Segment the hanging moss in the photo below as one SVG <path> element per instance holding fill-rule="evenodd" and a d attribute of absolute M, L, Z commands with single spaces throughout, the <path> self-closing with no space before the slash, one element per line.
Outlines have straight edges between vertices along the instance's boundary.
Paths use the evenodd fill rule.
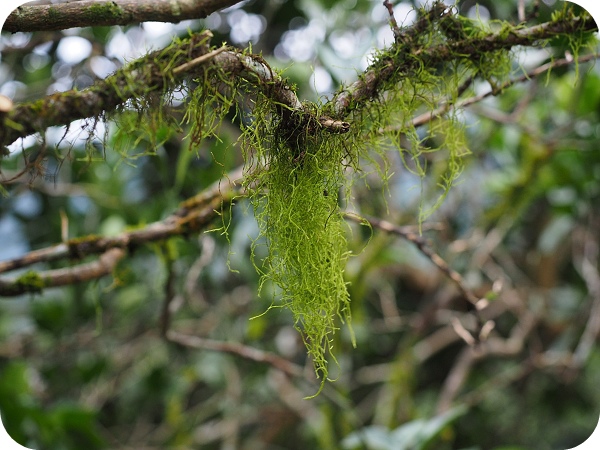
<path fill-rule="evenodd" d="M 151 152 L 166 138 L 165 133 L 185 129 L 196 147 L 207 136 L 218 136 L 220 122 L 231 112 L 244 130 L 241 138 L 245 159 L 245 187 L 253 204 L 263 240 L 254 241 L 253 255 L 260 241 L 269 247 L 265 261 L 253 261 L 262 276 L 261 287 L 271 282 L 277 289 L 270 308 L 288 308 L 312 358 L 317 376 L 324 382 L 328 377 L 335 333 L 343 322 L 350 326 L 350 300 L 344 276 L 345 266 L 350 255 L 347 249 L 346 228 L 340 208 L 355 174 L 365 169 L 364 164 L 372 164 L 385 181 L 389 177 L 386 156 L 390 150 L 398 151 L 406 168 L 421 178 L 423 188 L 435 190 L 432 200 L 423 201 L 418 220 L 420 224 L 441 204 L 463 170 L 465 158 L 468 154 L 463 119 L 452 107 L 476 78 L 485 80 L 495 92 L 512 70 L 510 51 L 490 37 L 491 31 L 478 23 L 455 15 L 441 2 L 435 2 L 429 10 L 422 9 L 414 26 L 397 31 L 395 44 L 375 55 L 369 68 L 353 86 L 343 89 L 324 105 L 300 104 L 293 92 L 259 55 L 232 52 L 222 66 L 206 64 L 194 79 L 175 80 L 173 70 L 196 54 L 207 54 L 210 36 L 208 32 L 175 44 L 138 61 L 107 80 L 108 90 L 119 98 L 103 99 L 107 105 L 126 103 L 116 112 L 120 128 L 116 138 L 125 159 L 135 156 L 128 152 L 142 140 L 149 140 Z M 181 117 L 176 120 L 170 109 L 177 89 L 187 101 L 181 107 Z M 516 36 L 517 27 L 495 23 L 498 35 L 509 40 Z M 417 129 L 413 117 L 435 111 L 437 118 Z M 434 151 L 443 157 L 431 158 Z"/>
<path fill-rule="evenodd" d="M 334 334 L 341 322 L 350 325 L 350 301 L 343 273 L 349 256 L 346 239 L 346 227 L 339 208 L 340 196 L 345 184 L 344 168 L 349 162 L 347 135 L 336 135 L 323 130 L 314 118 L 320 116 L 316 105 L 305 105 L 306 113 L 296 112 L 299 116 L 286 122 L 274 115 L 274 108 L 265 97 L 257 101 L 255 116 L 257 121 L 246 132 L 251 144 L 246 153 L 248 167 L 253 167 L 247 180 L 260 229 L 268 247 L 268 256 L 259 270 L 264 274 L 262 283 L 271 282 L 279 288 L 279 297 L 273 300 L 272 307 L 287 307 L 293 314 L 296 327 L 300 332 L 315 366 L 316 375 L 324 382 L 329 374 L 327 357 L 331 355 Z"/>
<path fill-rule="evenodd" d="M 332 351 L 334 336 L 341 323 L 351 324 L 350 301 L 343 273 L 349 256 L 346 243 L 346 227 L 340 209 L 340 197 L 348 190 L 352 175 L 359 171 L 358 163 L 376 164 L 376 158 L 384 162 L 375 169 L 387 180 L 386 152 L 391 148 L 398 149 L 407 168 L 424 180 L 430 173 L 426 154 L 436 151 L 446 151 L 445 166 L 435 174 L 434 186 L 439 186 L 440 192 L 433 204 L 421 206 L 420 222 L 439 206 L 462 171 L 464 157 L 470 153 L 465 145 L 464 126 L 458 114 L 451 111 L 431 123 L 424 133 L 412 124 L 412 118 L 419 113 L 435 110 L 440 104 L 456 102 L 461 84 L 469 77 L 478 75 L 490 80 L 498 78 L 511 69 L 505 62 L 503 52 L 496 52 L 495 61 L 503 62 L 492 71 L 479 62 L 457 55 L 453 64 L 433 63 L 431 55 L 421 50 L 444 43 L 446 32 L 431 19 L 431 15 L 425 14 L 419 22 L 419 32 L 398 40 L 398 45 L 376 55 L 371 72 L 363 75 L 365 87 L 342 99 L 352 130 L 341 134 L 330 133 L 320 126 L 321 117 L 335 116 L 337 96 L 326 106 L 305 104 L 299 109 L 285 108 L 260 93 L 255 97 L 252 119 L 242 139 L 246 144 L 246 186 L 250 193 L 261 233 L 268 248 L 268 257 L 256 266 L 263 275 L 261 285 L 272 282 L 278 290 L 270 308 L 285 307 L 291 311 L 311 357 L 318 377 L 325 382 L 329 373 L 328 360 L 336 362 Z M 370 82 L 372 77 L 383 74 L 379 84 Z M 391 74 L 392 67 L 405 75 Z M 432 142 L 440 142 L 439 147 L 432 147 Z"/>

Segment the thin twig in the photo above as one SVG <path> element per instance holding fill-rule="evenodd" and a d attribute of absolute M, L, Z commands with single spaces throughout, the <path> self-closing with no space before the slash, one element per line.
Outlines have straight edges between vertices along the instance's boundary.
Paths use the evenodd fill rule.
<path fill-rule="evenodd" d="M 553 61 L 540 66 L 516 78 L 510 80 L 495 88 L 478 95 L 463 100 L 454 104 L 448 102 L 432 111 L 424 113 L 412 119 L 411 124 L 415 128 L 426 124 L 448 112 L 452 109 L 461 109 L 481 101 L 489 97 L 498 95 L 508 88 L 518 83 L 522 83 L 545 73 L 553 69 L 575 63 L 581 64 L 587 62 L 598 59 L 600 55 L 595 53 L 582 56 L 575 61 L 571 58 L 565 58 Z M 382 130 L 382 132 L 399 130 L 399 126 L 390 126 Z"/>
<path fill-rule="evenodd" d="M 401 31 L 399 27 L 395 18 L 392 4 L 387 0 L 384 0 L 383 5 L 387 8 L 389 15 L 389 17 L 390 25 L 396 40 L 397 43 L 401 38 Z"/>
<path fill-rule="evenodd" d="M 246 359 L 261 363 L 267 364 L 285 373 L 291 377 L 303 377 L 303 371 L 301 367 L 275 354 L 237 343 L 220 341 L 183 334 L 170 329 L 166 334 L 167 339 L 170 341 L 186 347 L 201 349 L 234 354 Z"/>
<path fill-rule="evenodd" d="M 160 328 L 161 336 L 165 339 L 171 323 L 171 307 L 175 294 L 175 289 L 174 285 L 175 281 L 175 273 L 173 269 L 173 259 L 169 253 L 169 249 L 163 246 L 162 248 L 163 258 L 166 260 L 165 265 L 167 273 L 167 277 L 165 281 L 163 305 L 160 318 Z"/>
<path fill-rule="evenodd" d="M 213 58 L 220 53 L 228 49 L 225 45 L 221 47 L 206 54 L 200 56 L 188 62 L 181 65 L 181 66 L 177 67 L 171 71 L 175 74 L 178 74 L 182 72 L 186 71 L 196 66 L 204 63 Z"/>
<path fill-rule="evenodd" d="M 478 309 L 481 309 L 480 298 L 475 295 L 466 285 L 461 275 L 450 267 L 441 256 L 440 256 L 429 247 L 425 239 L 415 232 L 413 227 L 400 227 L 384 220 L 372 217 L 363 217 L 350 213 L 345 213 L 346 218 L 358 223 L 363 223 L 367 222 L 370 226 L 399 236 L 413 243 L 435 266 L 452 280 L 457 286 L 466 299 Z"/>
<path fill-rule="evenodd" d="M 521 24 L 522 23 L 526 21 L 525 6 L 525 0 L 519 0 L 518 3 L 518 20 Z"/>

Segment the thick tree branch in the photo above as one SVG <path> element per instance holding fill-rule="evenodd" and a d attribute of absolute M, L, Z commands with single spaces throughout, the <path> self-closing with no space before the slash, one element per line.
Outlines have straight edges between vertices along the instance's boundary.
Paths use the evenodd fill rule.
<path fill-rule="evenodd" d="M 0 118 L 0 144 L 8 145 L 18 138 L 42 131 L 49 127 L 59 125 L 67 125 L 74 120 L 100 116 L 106 111 L 111 111 L 132 98 L 141 98 L 153 92 L 160 92 L 169 84 L 179 84 L 189 73 L 185 71 L 174 73 L 174 69 L 183 65 L 196 58 L 208 53 L 210 40 L 212 33 L 207 30 L 177 45 L 173 45 L 168 51 L 161 50 L 153 52 L 137 60 L 133 63 L 119 70 L 113 75 L 97 82 L 89 88 L 82 91 L 74 90 L 56 93 L 34 102 L 16 105 L 10 112 Z M 199 66 L 193 66 L 192 70 L 197 73 Z M 169 66 L 171 70 L 164 71 Z"/>
<path fill-rule="evenodd" d="M 3 28 L 4 31 L 15 32 L 47 31 L 60 30 L 77 27 L 121 25 L 126 25 L 149 21 L 170 22 L 179 22 L 183 20 L 204 18 L 214 12 L 240 2 L 241 0 L 120 0 L 107 1 L 85 0 L 82 1 L 49 5 L 22 6 L 16 9 L 7 19 Z"/>
<path fill-rule="evenodd" d="M 105 112 L 114 110 L 128 101 L 144 97 L 151 93 L 175 88 L 185 80 L 207 74 L 216 84 L 219 80 L 237 77 L 245 79 L 256 88 L 275 101 L 290 117 L 292 110 L 309 115 L 291 87 L 258 55 L 250 55 L 223 47 L 209 52 L 210 31 L 205 31 L 168 48 L 150 53 L 118 71 L 113 75 L 82 91 L 73 90 L 54 94 L 34 102 L 16 105 L 12 110 L 0 116 L 0 145 L 7 145 L 18 139 L 57 125 L 66 125 L 75 120 L 101 116 Z M 350 127 L 348 123 L 334 120 L 326 116 L 316 117 L 312 119 L 317 126 L 335 133 L 346 133 Z"/>

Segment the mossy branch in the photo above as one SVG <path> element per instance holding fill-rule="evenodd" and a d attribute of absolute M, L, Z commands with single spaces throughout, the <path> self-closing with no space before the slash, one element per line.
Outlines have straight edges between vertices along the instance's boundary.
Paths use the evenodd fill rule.
<path fill-rule="evenodd" d="M 214 12 L 241 2 L 239 0 L 117 0 L 100 2 L 96 0 L 86 0 L 76 2 L 42 5 L 22 6 L 16 9 L 7 19 L 3 28 L 4 31 L 15 32 L 48 31 L 61 30 L 76 27 L 122 25 L 128 25 L 148 21 L 171 22 L 179 22 L 183 20 L 204 18 Z"/>
<path fill-rule="evenodd" d="M 425 25 L 434 21 L 438 21 L 443 32 L 447 34 L 452 30 L 456 30 L 454 18 L 442 2 L 436 2 L 432 8 L 427 12 L 411 27 L 404 30 L 402 36 L 396 38 L 396 43 L 372 63 L 353 85 L 341 89 L 335 94 L 329 106 L 334 112 L 335 117 L 342 118 L 346 117 L 353 111 L 360 109 L 390 87 L 409 77 L 417 71 L 438 66 L 457 60 L 471 60 L 499 50 L 510 50 L 518 46 L 538 46 L 542 42 L 556 37 L 577 33 L 597 31 L 597 26 L 591 16 L 585 13 L 580 16 L 563 15 L 555 20 L 527 28 L 512 27 L 508 28 L 503 27 L 500 31 L 487 33 L 480 32 L 472 37 L 461 36 L 457 39 L 450 39 L 435 45 L 423 46 L 419 39 L 420 34 L 414 30 L 421 30 Z"/>
<path fill-rule="evenodd" d="M 174 69 L 209 52 L 210 31 L 206 31 L 162 50 L 151 53 L 82 91 L 73 90 L 54 94 L 34 102 L 21 104 L 0 118 L 0 145 L 7 145 L 18 139 L 55 125 L 66 125 L 75 120 L 100 116 L 133 98 L 141 98 L 151 92 L 174 89 L 186 78 L 197 76 L 204 70 L 204 66 L 193 66 L 190 70 L 175 73 Z M 458 59 L 466 60 L 499 50 L 508 50 L 516 46 L 532 46 L 556 36 L 577 32 L 591 32 L 597 28 L 590 15 L 568 16 L 529 28 L 513 28 L 493 33 L 480 33 L 476 36 L 455 41 L 451 40 L 428 47 L 422 47 L 417 40 L 422 31 L 434 21 L 441 21 L 452 17 L 444 5 L 437 3 L 412 26 L 405 29 L 395 44 L 371 65 L 354 84 L 340 90 L 324 108 L 336 119 L 348 117 L 351 112 L 362 108 L 387 89 L 406 78 L 414 71 L 430 68 Z M 290 124 L 289 129 L 299 128 L 308 123 L 319 124 L 330 131 L 341 133 L 348 131 L 349 123 L 334 120 L 327 116 L 310 118 L 312 113 L 306 110 L 294 91 L 261 57 L 230 49 L 212 57 L 211 66 L 219 70 L 213 74 L 216 80 L 241 78 L 274 102 L 281 105 L 279 111 L 284 121 L 302 119 L 303 123 Z M 294 111 L 303 113 L 293 115 Z"/>
<path fill-rule="evenodd" d="M 206 77 L 217 84 L 220 80 L 243 80 L 277 104 L 289 120 L 293 120 L 292 111 L 298 111 L 310 115 L 293 90 L 261 57 L 229 49 L 225 51 L 221 48 L 210 52 L 209 41 L 213 34 L 208 30 L 185 40 L 173 44 L 165 49 L 153 52 L 120 69 L 114 74 L 82 91 L 72 90 L 56 93 L 36 101 L 17 105 L 11 110 L 0 116 L 0 145 L 8 145 L 16 140 L 57 125 L 66 125 L 75 120 L 101 116 L 116 109 L 132 99 L 143 99 L 153 93 L 159 93 L 175 89 L 186 79 Z M 311 118 L 313 123 L 334 133 L 343 133 L 349 130 L 349 124 L 325 116 Z M 199 61 L 204 64 L 195 64 Z"/>
<path fill-rule="evenodd" d="M 40 272 L 31 271 L 14 279 L 8 279 L 0 278 L 0 296 L 16 296 L 28 293 L 41 293 L 45 288 L 71 285 L 104 277 L 112 272 L 118 263 L 125 255 L 125 250 L 118 248 L 110 248 L 95 261 L 81 264 L 71 267 Z"/>
<path fill-rule="evenodd" d="M 115 109 L 129 100 L 136 98 L 143 98 L 154 92 L 160 92 L 172 85 L 178 85 L 186 78 L 197 74 L 203 70 L 203 66 L 193 66 L 190 71 L 174 73 L 173 69 L 209 52 L 209 45 L 212 35 L 211 31 L 205 31 L 181 42 L 173 44 L 166 49 L 153 52 L 120 69 L 113 75 L 95 83 L 90 87 L 82 91 L 74 90 L 58 92 L 36 101 L 17 105 L 11 111 L 0 118 L 0 144 L 7 145 L 19 138 L 38 132 L 43 132 L 48 126 L 67 125 L 74 120 L 100 116 Z"/>
<path fill-rule="evenodd" d="M 531 80 L 557 68 L 571 65 L 575 62 L 577 64 L 582 64 L 600 58 L 599 54 L 587 54 L 574 61 L 573 57 L 558 59 L 537 67 L 534 69 L 518 77 L 511 79 L 494 89 L 491 89 L 485 92 L 454 103 L 447 101 L 433 111 L 429 111 L 413 118 L 410 124 L 414 127 L 419 127 L 426 124 L 437 118 L 441 117 L 452 109 L 462 109 L 479 102 L 489 97 L 498 95 L 515 84 L 525 82 Z M 399 131 L 401 127 L 397 125 L 391 125 L 381 130 L 381 132 Z"/>

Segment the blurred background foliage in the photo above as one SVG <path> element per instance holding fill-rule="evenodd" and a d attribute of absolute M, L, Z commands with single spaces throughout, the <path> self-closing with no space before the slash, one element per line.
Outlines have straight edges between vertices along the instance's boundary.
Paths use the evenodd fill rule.
<path fill-rule="evenodd" d="M 0 301 L 0 409 L 5 427 L 18 442 L 34 449 L 173 448 L 270 449 L 566 449 L 582 443 L 595 428 L 600 410 L 600 355 L 594 318 L 599 317 L 600 163 L 600 70 L 594 63 L 554 69 L 549 75 L 516 85 L 463 111 L 472 154 L 458 184 L 441 207 L 423 224 L 423 235 L 477 295 L 495 297 L 489 313 L 497 326 L 491 335 L 505 346 L 474 357 L 452 328 L 452 318 L 469 319 L 471 310 L 457 288 L 410 243 L 381 231 L 354 224 L 349 239 L 354 256 L 347 269 L 358 346 L 354 350 L 343 327 L 336 342 L 337 378 L 315 399 L 303 400 L 318 389 L 290 313 L 276 309 L 264 314 L 270 299 L 257 297 L 258 278 L 250 257 L 250 245 L 258 230 L 250 207 L 242 198 L 232 207 L 228 239 L 219 233 L 205 233 L 141 247 L 119 265 L 113 278 Z M 166 45 L 174 36 L 209 27 L 219 41 L 251 47 L 299 87 L 299 98 L 316 100 L 353 81 L 367 65 L 373 50 L 393 42 L 385 8 L 376 0 L 267 0 L 246 2 L 201 20 L 180 23 L 74 29 L 61 32 L 1 34 L 0 92 L 17 102 L 35 99 L 57 90 L 82 89 L 151 49 Z M 164 130 L 156 149 L 143 136 L 119 135 L 114 124 L 97 124 L 96 137 L 89 138 L 83 122 L 48 130 L 47 140 L 56 153 L 44 157 L 29 174 L 10 184 L 0 203 L 0 259 L 9 259 L 61 241 L 61 216 L 68 218 L 68 236 L 111 235 L 164 218 L 184 199 L 196 194 L 242 163 L 235 124 L 223 124 L 219 139 L 205 140 L 199 148 L 191 148 L 185 130 Z M 416 225 L 422 196 L 434 195 L 391 154 L 393 176 L 386 187 L 375 174 L 365 175 L 369 186 L 357 181 L 349 209 L 402 225 Z M 162 339 L 158 328 L 168 284 L 175 292 L 172 328 L 186 333 L 272 352 L 305 368 L 308 377 L 291 378 L 271 366 L 222 352 L 187 348 Z M 517 21 L 518 1 L 460 1 L 457 8 L 464 16 Z M 2 163 L 2 175 L 7 180 L 40 152 L 40 142 L 28 137 Z M 515 51 L 515 67 L 533 68 L 569 51 L 566 40 L 549 49 Z M 417 1 L 395 4 L 396 19 L 410 24 Z M 536 21 L 545 21 L 563 2 L 542 1 Z M 432 174 L 445 163 L 438 154 L 428 161 Z M 102 157 L 91 161 L 89 145 Z"/>

